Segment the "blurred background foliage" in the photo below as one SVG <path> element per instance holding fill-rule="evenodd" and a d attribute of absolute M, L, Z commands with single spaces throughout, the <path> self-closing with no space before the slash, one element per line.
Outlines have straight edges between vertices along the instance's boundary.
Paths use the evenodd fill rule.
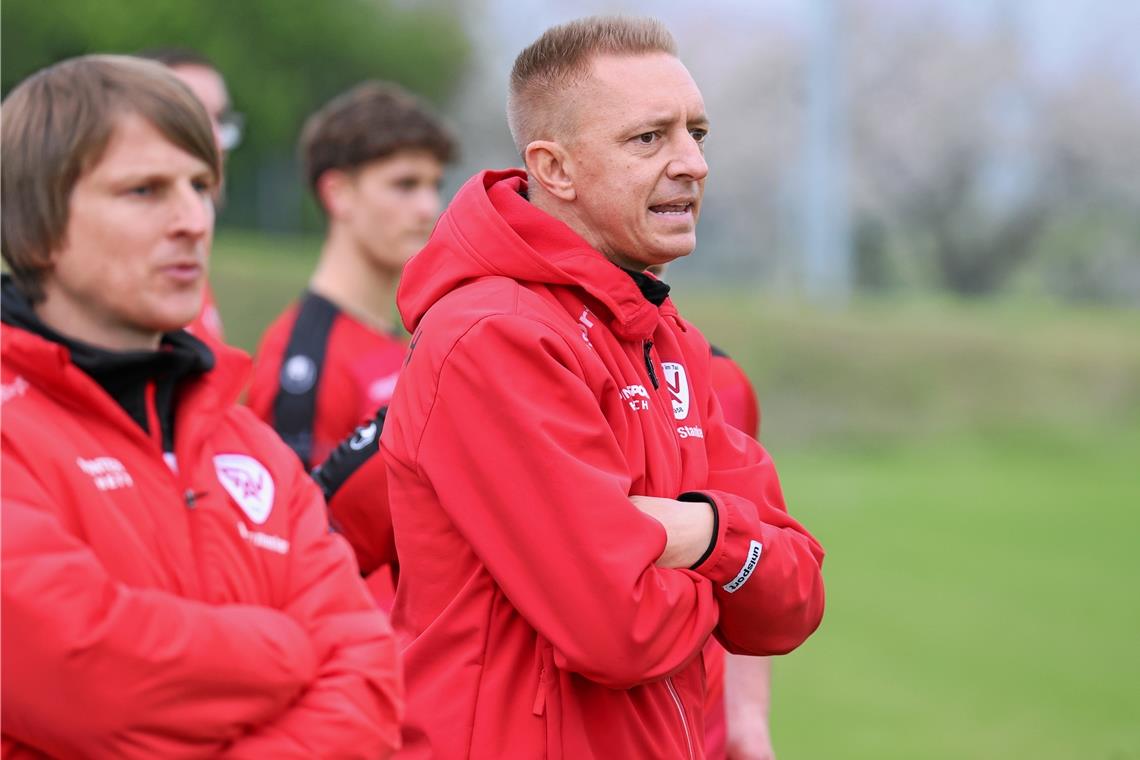
<path fill-rule="evenodd" d="M 241 146 L 227 158 L 227 203 L 220 222 L 225 225 L 275 231 L 314 229 L 318 222 L 313 207 L 302 203 L 304 194 L 295 157 L 295 146 L 304 118 L 326 100 L 365 78 L 394 80 L 440 105 L 452 94 L 470 54 L 470 42 L 461 24 L 445 4 L 399 4 L 373 0 L 274 0 L 267 2 L 220 0 L 70 0 L 52 2 L 5 0 L 3 7 L 2 85 L 5 93 L 28 74 L 57 60 L 93 52 L 133 53 L 161 47 L 189 47 L 207 56 L 224 73 L 235 109 L 246 115 L 246 131 Z"/>
<path fill-rule="evenodd" d="M 704 91 L 714 126 L 708 149 L 711 172 L 698 254 L 677 264 L 678 276 L 714 282 L 730 278 L 770 292 L 813 291 L 804 257 L 824 220 L 809 202 L 830 188 L 816 186 L 809 171 L 820 16 L 809 9 L 829 6 L 827 81 L 837 126 L 829 175 L 841 186 L 843 224 L 839 229 L 840 294 L 946 291 L 971 298 L 1013 293 L 1064 300 L 1140 304 L 1140 77 L 1112 45 L 1090 46 L 1062 67 L 1042 67 L 1030 30 L 1047 3 L 944 0 L 815 0 L 811 3 L 749 4 L 742 0 L 652 5 L 634 0 L 420 0 L 245 0 L 64 0 L 6 0 L 3 6 L 2 84 L 5 92 L 31 71 L 61 58 L 93 51 L 131 52 L 168 45 L 196 48 L 215 61 L 228 80 L 235 107 L 247 115 L 246 142 L 229 157 L 228 197 L 220 225 L 280 233 L 316 232 L 321 222 L 299 181 L 294 144 L 304 117 L 328 98 L 365 77 L 391 78 L 433 101 L 458 130 L 464 159 L 449 176 L 449 190 L 480 167 L 517 165 L 503 114 L 506 74 L 514 54 L 548 24 L 593 11 L 653 12 L 675 28 L 685 59 Z M 980 23 L 962 8 L 995 7 Z"/>
<path fill-rule="evenodd" d="M 3 91 L 43 64 L 79 53 L 184 44 L 216 60 L 248 125 L 245 143 L 229 158 L 228 199 L 215 247 L 212 278 L 230 340 L 251 350 L 266 325 L 303 288 L 319 250 L 319 220 L 304 195 L 292 152 L 303 117 L 330 96 L 367 76 L 394 79 L 436 102 L 462 139 L 462 162 L 448 173 L 449 192 L 477 169 L 517 164 L 503 114 L 507 70 L 518 51 L 552 23 L 596 11 L 658 14 L 673 30 L 712 115 L 709 179 L 696 252 L 669 270 L 681 310 L 742 364 L 758 390 L 763 410 L 762 438 L 778 462 L 789 506 L 827 546 L 828 611 L 822 629 L 801 650 L 776 662 L 772 725 L 780 759 L 1140 758 L 1140 724 L 1134 717 L 1140 609 L 1129 590 L 1140 580 L 1140 465 L 1140 74 L 1133 39 L 1140 13 L 1135 5 L 1093 0 L 1076 7 L 1044 0 L 837 0 L 832 73 L 844 116 L 840 167 L 849 208 L 849 294 L 831 300 L 812 297 L 803 260 L 814 218 L 804 202 L 813 51 L 810 9 L 828 0 L 711 0 L 701 4 L 610 0 L 472 0 L 468 2 L 245 0 L 5 0 L 1 10 Z M 1053 40 L 1092 35 L 1093 42 L 1058 65 L 1042 65 L 1039 32 L 1050 25 Z"/>

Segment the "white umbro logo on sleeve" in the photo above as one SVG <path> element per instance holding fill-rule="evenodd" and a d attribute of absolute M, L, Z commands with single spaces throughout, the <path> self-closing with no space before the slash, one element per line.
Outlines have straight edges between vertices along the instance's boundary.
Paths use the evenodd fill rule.
<path fill-rule="evenodd" d="M 755 569 L 762 553 L 762 544 L 756 540 L 752 540 L 750 544 L 746 560 L 743 566 L 735 578 L 727 584 L 722 587 L 727 593 L 733 593 L 739 589 L 748 579 Z"/>
<path fill-rule="evenodd" d="M 241 508 L 253 523 L 260 525 L 264 523 L 272 510 L 275 492 L 274 482 L 268 471 L 261 463 L 249 456 L 240 454 L 221 454 L 213 457 L 218 479 L 228 493 Z"/>

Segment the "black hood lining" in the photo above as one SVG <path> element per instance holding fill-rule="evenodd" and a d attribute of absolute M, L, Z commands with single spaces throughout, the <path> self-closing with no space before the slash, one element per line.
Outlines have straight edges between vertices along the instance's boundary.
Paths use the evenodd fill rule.
<path fill-rule="evenodd" d="M 101 386 L 146 433 L 151 434 L 146 399 L 146 387 L 153 382 L 155 386 L 155 408 L 161 429 L 164 451 L 173 451 L 174 411 L 178 387 L 182 380 L 208 372 L 215 367 L 215 357 L 207 345 L 183 329 L 162 335 L 159 349 L 155 351 L 114 351 L 94 346 L 62 335 L 41 321 L 27 298 L 8 275 L 4 275 L 0 292 L 0 319 L 6 324 L 26 331 L 67 348 L 73 363 Z"/>
<path fill-rule="evenodd" d="M 667 298 L 670 291 L 670 285 L 644 272 L 621 268 L 634 280 L 645 299 L 659 308 Z"/>

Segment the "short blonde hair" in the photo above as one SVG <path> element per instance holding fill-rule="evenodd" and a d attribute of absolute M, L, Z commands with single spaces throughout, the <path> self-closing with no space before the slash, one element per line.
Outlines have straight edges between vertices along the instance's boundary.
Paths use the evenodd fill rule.
<path fill-rule="evenodd" d="M 91 55 L 63 61 L 35 73 L 18 85 L 4 101 L 0 148 L 0 204 L 4 209 L 0 226 L 0 248 L 17 286 L 32 302 L 42 298 L 42 278 L 50 267 L 50 255 L 63 240 L 67 229 L 71 192 L 82 173 L 100 160 L 118 121 L 124 114 L 135 113 L 150 122 L 171 143 L 209 166 L 216 182 L 222 172 L 209 118 L 199 100 L 164 65 L 129 56 Z"/>
<path fill-rule="evenodd" d="M 519 154 L 523 155 L 528 144 L 535 140 L 552 139 L 555 126 L 560 120 L 557 106 L 565 99 L 566 91 L 580 83 L 588 76 L 593 58 L 599 55 L 639 55 L 653 53 L 677 54 L 675 40 L 665 26 L 657 19 L 616 16 L 593 16 L 552 27 L 519 54 L 514 63 L 510 77 L 507 110 L 509 128 Z"/>

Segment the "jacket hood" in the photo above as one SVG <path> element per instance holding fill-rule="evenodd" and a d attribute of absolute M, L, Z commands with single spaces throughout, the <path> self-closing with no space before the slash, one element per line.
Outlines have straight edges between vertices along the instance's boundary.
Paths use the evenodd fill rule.
<path fill-rule="evenodd" d="M 615 333 L 629 339 L 647 336 L 659 319 L 658 307 L 648 301 L 633 278 L 586 242 L 567 225 L 532 205 L 526 198 L 526 173 L 520 170 L 484 171 L 466 182 L 441 217 L 425 248 L 408 262 L 396 294 L 399 310 L 406 328 L 413 333 L 429 308 L 450 292 L 467 283 L 489 276 L 507 277 L 519 282 L 580 288 L 593 297 L 596 315 L 606 320 Z"/>

